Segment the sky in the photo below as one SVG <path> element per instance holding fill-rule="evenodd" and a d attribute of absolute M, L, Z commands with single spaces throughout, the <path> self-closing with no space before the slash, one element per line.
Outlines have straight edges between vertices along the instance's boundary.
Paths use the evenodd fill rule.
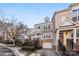
<path fill-rule="evenodd" d="M 14 17 L 17 22 L 21 22 L 26 25 L 30 28 L 33 28 L 34 26 L 34 24 L 40 23 L 44 22 L 44 17 L 46 16 L 50 17 L 50 21 L 51 19 L 52 18 L 55 11 L 61 10 L 67 8 L 69 8 L 67 7 L 71 4 L 65 3 L 15 3 L 17 4 L 13 3 L 0 3 L 0 16 L 2 16 L 2 15 L 6 17 Z"/>

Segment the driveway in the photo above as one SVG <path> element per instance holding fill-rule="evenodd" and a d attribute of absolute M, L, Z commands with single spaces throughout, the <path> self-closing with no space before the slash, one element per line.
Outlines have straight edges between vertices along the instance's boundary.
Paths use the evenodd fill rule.
<path fill-rule="evenodd" d="M 39 50 L 35 51 L 31 54 L 29 55 L 32 56 L 59 56 L 58 53 L 57 53 L 53 50 L 46 50 L 42 49 L 44 50 Z"/>
<path fill-rule="evenodd" d="M 0 46 L 0 56 L 14 56 L 16 55 L 12 52 L 13 51 L 9 49 L 4 47 Z"/>

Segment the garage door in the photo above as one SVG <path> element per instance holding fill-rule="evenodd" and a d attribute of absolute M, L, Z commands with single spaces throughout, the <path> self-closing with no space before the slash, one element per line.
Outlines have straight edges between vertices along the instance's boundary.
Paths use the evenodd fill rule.
<path fill-rule="evenodd" d="M 48 42 L 44 43 L 43 44 L 43 48 L 52 48 L 52 43 L 46 43 Z"/>

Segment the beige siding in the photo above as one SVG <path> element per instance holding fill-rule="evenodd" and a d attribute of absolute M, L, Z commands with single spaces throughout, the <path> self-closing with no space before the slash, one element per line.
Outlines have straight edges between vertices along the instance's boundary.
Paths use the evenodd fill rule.
<path fill-rule="evenodd" d="M 66 17 L 67 17 L 71 18 L 70 14 L 72 13 L 70 11 L 66 11 L 64 12 L 63 12 L 56 14 L 55 19 L 55 28 L 58 28 L 59 26 L 62 22 L 62 18 L 63 20 L 63 21 L 64 21 Z M 63 18 L 64 18 L 64 19 L 63 19 Z"/>

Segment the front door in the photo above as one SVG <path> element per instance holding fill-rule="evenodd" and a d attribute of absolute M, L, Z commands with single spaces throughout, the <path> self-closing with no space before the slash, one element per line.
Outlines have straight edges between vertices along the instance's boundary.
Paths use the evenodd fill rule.
<path fill-rule="evenodd" d="M 63 33 L 60 33 L 59 36 L 59 38 L 62 44 L 64 43 L 64 37 Z"/>

